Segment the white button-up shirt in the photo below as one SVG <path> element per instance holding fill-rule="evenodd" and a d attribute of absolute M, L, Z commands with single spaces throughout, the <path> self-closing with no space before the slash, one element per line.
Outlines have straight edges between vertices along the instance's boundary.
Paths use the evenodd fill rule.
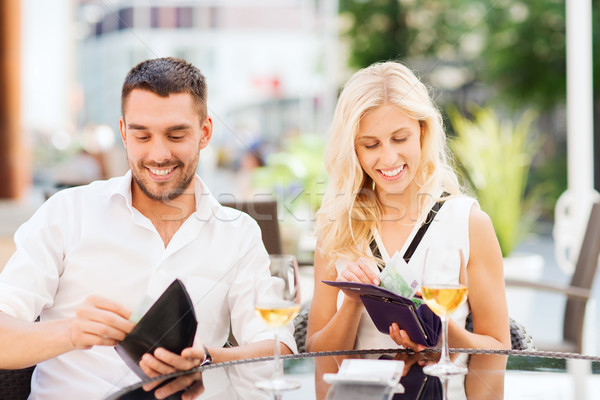
<path fill-rule="evenodd" d="M 234 209 L 222 207 L 210 193 L 198 176 L 195 181 L 196 211 L 183 223 L 166 247 L 151 221 L 133 207 L 131 199 L 131 171 L 124 176 L 61 191 L 50 198 L 15 234 L 16 251 L 0 275 L 0 310 L 18 319 L 34 321 L 39 314 L 42 322 L 74 317 L 75 311 L 89 295 L 95 294 L 111 299 L 133 310 L 147 298 L 156 299 L 176 277 L 183 281 L 194 304 L 198 322 L 196 339 L 209 346 L 223 346 L 228 339 L 230 327 L 239 345 L 274 338 L 272 333 L 254 311 L 253 280 L 262 275 L 268 278 L 268 255 L 261 240 L 260 229 L 252 218 Z M 111 346 L 96 346 L 89 350 L 75 350 L 38 364 L 33 377 L 31 399 L 100 398 L 139 380 L 126 366 Z M 292 324 L 280 331 L 281 341 L 296 352 Z"/>

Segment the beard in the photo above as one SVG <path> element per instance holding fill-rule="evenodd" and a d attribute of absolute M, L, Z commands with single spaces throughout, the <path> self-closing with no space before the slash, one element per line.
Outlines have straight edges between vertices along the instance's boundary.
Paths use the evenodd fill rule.
<path fill-rule="evenodd" d="M 140 173 L 139 171 L 145 171 L 146 169 L 142 162 L 138 163 L 137 169 L 132 169 L 132 176 L 137 185 L 144 194 L 149 198 L 153 200 L 160 201 L 172 200 L 175 199 L 184 193 L 189 187 L 195 176 L 195 168 L 189 168 L 190 172 L 185 170 L 185 165 L 182 161 L 177 161 L 176 166 L 176 173 L 180 175 L 174 177 L 174 181 L 162 182 L 164 183 L 151 181 L 146 177 L 144 176 L 144 172 Z M 158 187 L 158 190 L 151 190 L 151 185 Z M 173 187 L 170 189 L 167 187 L 168 185 Z M 191 165 L 197 165 L 197 159 L 195 164 Z M 156 167 L 160 167 L 158 164 Z"/>

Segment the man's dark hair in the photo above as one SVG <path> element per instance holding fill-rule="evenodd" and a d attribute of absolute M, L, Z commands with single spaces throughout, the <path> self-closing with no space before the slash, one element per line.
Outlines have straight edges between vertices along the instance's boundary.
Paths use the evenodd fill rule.
<path fill-rule="evenodd" d="M 125 105 L 128 97 L 132 90 L 137 89 L 146 90 L 162 97 L 167 97 L 171 94 L 186 93 L 190 94 L 193 98 L 202 120 L 207 115 L 206 94 L 206 85 L 205 78 L 199 70 L 191 64 L 184 60 L 171 57 L 145 60 L 132 68 L 127 75 L 123 85 L 121 97 L 121 113 L 125 117 Z"/>

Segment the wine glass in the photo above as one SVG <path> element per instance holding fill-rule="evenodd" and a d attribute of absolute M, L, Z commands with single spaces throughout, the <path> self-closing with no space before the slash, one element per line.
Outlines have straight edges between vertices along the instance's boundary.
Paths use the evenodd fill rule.
<path fill-rule="evenodd" d="M 283 378 L 283 368 L 279 354 L 280 348 L 279 329 L 286 325 L 298 315 L 300 308 L 300 292 L 298 276 L 298 264 L 294 255 L 270 255 L 270 276 L 264 277 L 256 277 L 255 282 L 255 309 L 257 313 L 269 327 L 274 328 L 274 338 L 275 342 L 274 355 L 274 374 L 270 380 L 256 382 L 256 386 L 263 390 L 274 392 L 296 389 L 300 386 L 299 382 Z"/>
<path fill-rule="evenodd" d="M 440 317 L 442 324 L 442 343 L 440 360 L 435 364 L 427 366 L 423 368 L 424 373 L 435 376 L 442 376 L 465 374 L 469 371 L 466 367 L 453 364 L 449 357 L 448 334 L 448 317 L 467 299 L 468 289 L 467 273 L 463 255 L 460 249 L 441 248 L 427 249 L 423 271 L 421 294 L 424 300 L 431 310 Z"/>

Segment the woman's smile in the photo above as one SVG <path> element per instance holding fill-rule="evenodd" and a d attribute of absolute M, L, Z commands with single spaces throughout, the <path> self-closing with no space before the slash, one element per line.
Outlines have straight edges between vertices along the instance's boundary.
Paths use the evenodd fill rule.
<path fill-rule="evenodd" d="M 404 170 L 406 165 L 406 164 L 402 165 L 402 166 L 390 169 L 378 169 L 377 171 L 382 175 L 384 179 L 390 180 L 394 180 L 399 178 Z"/>

